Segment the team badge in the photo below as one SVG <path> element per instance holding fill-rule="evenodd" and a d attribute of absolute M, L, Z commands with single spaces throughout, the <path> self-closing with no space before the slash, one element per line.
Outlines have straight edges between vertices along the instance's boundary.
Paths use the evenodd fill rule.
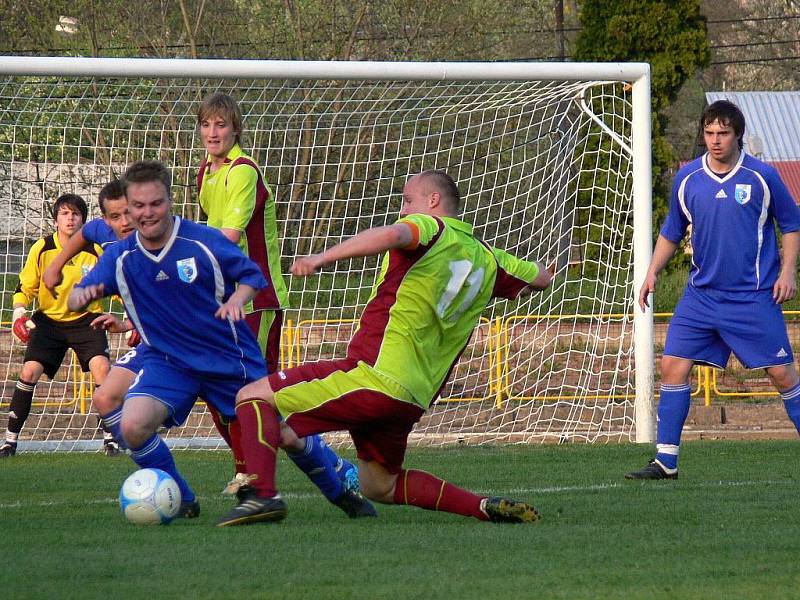
<path fill-rule="evenodd" d="M 90 273 L 92 267 L 89 265 L 83 265 L 81 266 L 82 276 L 85 277 Z"/>
<path fill-rule="evenodd" d="M 186 259 L 183 259 L 176 262 L 179 278 L 186 283 L 191 283 L 197 278 L 197 269 L 195 259 L 194 257 Z"/>
<path fill-rule="evenodd" d="M 737 202 L 741 205 L 747 204 L 751 198 L 751 184 L 737 184 L 735 188 L 735 198 Z"/>

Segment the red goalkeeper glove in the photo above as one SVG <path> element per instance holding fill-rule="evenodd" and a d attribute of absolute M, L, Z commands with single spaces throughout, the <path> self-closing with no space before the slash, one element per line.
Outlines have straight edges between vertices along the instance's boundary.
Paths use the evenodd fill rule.
<path fill-rule="evenodd" d="M 30 338 L 30 331 L 36 327 L 35 323 L 28 318 L 24 307 L 18 307 L 14 309 L 13 316 L 13 321 L 12 332 L 15 338 L 20 342 L 24 344 L 27 344 Z"/>
<path fill-rule="evenodd" d="M 127 347 L 134 347 L 138 345 L 141 341 L 141 337 L 138 331 L 134 327 L 134 329 L 129 330 L 126 334 Z"/>

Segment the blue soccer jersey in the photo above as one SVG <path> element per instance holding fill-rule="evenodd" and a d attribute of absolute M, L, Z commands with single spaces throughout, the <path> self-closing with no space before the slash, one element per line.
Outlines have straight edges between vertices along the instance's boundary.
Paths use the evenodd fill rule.
<path fill-rule="evenodd" d="M 108 245 L 118 241 L 118 237 L 112 228 L 101 218 L 96 218 L 89 221 L 83 226 L 82 233 L 85 240 L 99 245 L 105 250 Z"/>
<path fill-rule="evenodd" d="M 217 230 L 175 217 L 173 231 L 168 243 L 156 254 L 145 249 L 138 241 L 138 233 L 109 246 L 95 267 L 80 283 L 79 287 L 103 283 L 105 295 L 117 294 L 122 298 L 127 314 L 148 347 L 165 355 L 169 361 L 183 368 L 215 375 L 248 379 L 252 370 L 264 370 L 257 341 L 243 320 L 238 322 L 216 318 L 214 314 L 233 292 L 238 282 L 259 290 L 268 284 L 258 266 Z"/>
<path fill-rule="evenodd" d="M 742 152 L 737 165 L 728 173 L 720 176 L 709 169 L 706 154 L 684 166 L 675 177 L 668 214 L 660 234 L 676 244 L 681 241 L 689 224 L 692 224 L 691 241 L 693 252 L 689 285 L 729 291 L 750 291 L 771 289 L 779 275 L 780 263 L 775 224 L 785 233 L 800 230 L 800 211 L 774 168 Z"/>

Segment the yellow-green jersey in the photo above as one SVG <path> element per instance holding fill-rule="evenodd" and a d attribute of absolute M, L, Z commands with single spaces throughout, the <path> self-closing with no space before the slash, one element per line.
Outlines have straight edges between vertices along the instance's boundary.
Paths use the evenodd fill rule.
<path fill-rule="evenodd" d="M 210 159 L 206 158 L 201 165 L 197 178 L 199 204 L 207 216 L 209 226 L 220 229 L 231 229 L 241 232 L 239 246 L 246 256 L 258 264 L 268 282 L 268 286 L 258 292 L 253 301 L 253 310 L 276 310 L 288 307 L 288 295 L 286 283 L 281 272 L 280 257 L 280 246 L 277 232 L 276 213 L 273 195 L 254 160 L 243 153 L 239 145 L 235 144 L 229 152 L 223 165 L 212 174 Z"/>
<path fill-rule="evenodd" d="M 535 280 L 539 272 L 537 264 L 519 259 L 474 237 L 471 225 L 453 218 L 440 218 L 417 214 L 399 219 L 414 233 L 414 240 L 408 248 L 390 250 L 383 258 L 379 275 L 356 332 L 348 347 L 348 358 L 371 365 L 376 371 L 403 386 L 420 406 L 427 409 L 437 396 L 477 325 L 482 312 L 493 297 L 514 298 Z"/>
<path fill-rule="evenodd" d="M 96 244 L 87 244 L 84 249 L 67 262 L 62 270 L 63 281 L 57 288 L 58 298 L 54 298 L 52 294 L 41 282 L 42 275 L 54 258 L 58 255 L 62 248 L 59 242 L 57 233 L 35 242 L 29 253 L 24 266 L 19 275 L 19 283 L 13 296 L 13 304 L 22 304 L 27 306 L 36 298 L 38 310 L 54 321 L 65 322 L 73 321 L 89 313 L 102 313 L 102 303 L 98 300 L 90 303 L 87 308 L 79 312 L 71 311 L 67 305 L 68 296 L 72 289 L 95 265 L 102 250 Z"/>

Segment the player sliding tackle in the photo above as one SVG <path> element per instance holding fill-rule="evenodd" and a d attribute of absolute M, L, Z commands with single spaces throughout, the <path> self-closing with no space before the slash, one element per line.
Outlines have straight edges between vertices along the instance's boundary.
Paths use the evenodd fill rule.
<path fill-rule="evenodd" d="M 178 426 L 185 421 L 199 395 L 229 421 L 235 417 L 234 397 L 242 385 L 267 375 L 267 370 L 255 337 L 244 321 L 245 307 L 259 289 L 267 285 L 261 269 L 218 231 L 171 215 L 170 172 L 159 162 L 139 161 L 126 170 L 124 181 L 130 217 L 138 232 L 108 248 L 95 267 L 69 295 L 69 306 L 82 307 L 101 297 L 117 293 L 122 299 L 127 313 L 143 340 L 138 350 L 141 367 L 126 396 L 119 425 L 134 461 L 142 468 L 160 468 L 177 480 L 184 503 L 194 505 L 186 516 L 198 516 L 195 494 L 177 469 L 169 449 L 156 433 L 160 426 Z M 331 461 L 321 465 L 338 493 L 325 496 L 352 517 L 375 516 L 374 508 L 355 491 L 344 489 Z M 253 451 L 258 456 L 261 439 L 254 437 L 241 440 L 246 465 L 254 464 Z M 287 427 L 280 445 L 297 447 L 299 441 Z M 257 467 L 248 470 L 255 488 L 265 476 Z M 248 495 L 246 490 L 240 495 L 246 503 Z"/>
<path fill-rule="evenodd" d="M 368 302 L 344 360 L 313 362 L 269 375 L 245 386 L 237 396 L 236 411 L 245 437 L 264 440 L 260 459 L 270 467 L 269 479 L 259 480 L 258 494 L 241 503 L 218 522 L 222 526 L 282 518 L 286 510 L 274 487 L 274 456 L 279 437 L 278 411 L 298 436 L 347 429 L 357 449 L 362 490 L 370 499 L 387 504 L 405 504 L 498 522 L 533 522 L 539 518 L 533 506 L 503 497 L 484 498 L 422 471 L 402 468 L 409 433 L 436 398 L 479 321 L 480 315 L 492 298 L 515 298 L 532 290 L 544 290 L 551 282 L 551 274 L 539 263 L 520 260 L 473 237 L 472 226 L 456 218 L 460 210 L 460 195 L 454 181 L 442 171 L 426 171 L 409 179 L 404 188 L 401 218 L 394 225 L 369 229 L 319 254 L 299 259 L 290 267 L 294 276 L 307 277 L 340 260 L 386 253 L 372 299 Z"/>

